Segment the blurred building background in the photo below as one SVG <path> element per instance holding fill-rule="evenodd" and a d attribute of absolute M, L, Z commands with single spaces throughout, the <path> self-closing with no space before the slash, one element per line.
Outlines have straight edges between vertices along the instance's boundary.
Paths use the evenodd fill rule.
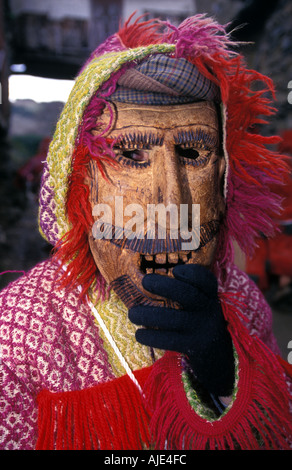
<path fill-rule="evenodd" d="M 49 83 L 45 79 L 63 80 L 55 82 L 60 90 L 63 83 L 73 80 L 79 69 L 93 49 L 108 36 L 116 31 L 120 22 L 125 20 L 134 12 L 167 20 L 177 25 L 187 17 L 199 13 L 206 13 L 215 17 L 220 23 L 227 24 L 233 38 L 243 42 L 241 49 L 246 56 L 249 66 L 271 77 L 275 82 L 277 115 L 273 117 L 266 132 L 281 134 L 285 137 L 283 151 L 292 155 L 292 2 L 288 0 L 170 0 L 147 0 L 63 0 L 0 0 L 0 78 L 1 82 L 0 127 L 0 274 L 0 288 L 49 255 L 50 249 L 38 233 L 37 220 L 37 198 L 40 174 L 48 145 L 65 98 L 49 98 Z M 289 212 L 289 205 L 284 223 L 285 241 L 272 246 L 272 251 L 281 254 L 275 261 L 271 255 L 271 247 L 266 245 L 266 240 L 260 240 L 261 250 L 256 259 L 247 263 L 239 253 L 238 262 L 259 283 L 275 313 L 275 331 L 284 357 L 288 357 L 288 344 L 292 339 L 292 291 L 291 287 L 292 269 L 292 217 Z M 36 82 L 40 99 L 30 99 L 26 76 L 42 77 L 43 81 Z M 14 80 L 18 80 L 17 90 L 21 95 L 21 99 L 13 98 Z"/>

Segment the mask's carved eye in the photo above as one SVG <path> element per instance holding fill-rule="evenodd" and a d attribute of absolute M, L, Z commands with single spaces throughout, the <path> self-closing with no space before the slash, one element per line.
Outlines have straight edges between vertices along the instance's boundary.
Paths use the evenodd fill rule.
<path fill-rule="evenodd" d="M 179 157 L 188 158 L 195 160 L 200 157 L 200 153 L 197 149 L 193 148 L 185 148 L 180 146 L 176 146 L 176 153 Z"/>
<path fill-rule="evenodd" d="M 148 152 L 144 150 L 132 149 L 134 150 L 124 150 L 120 152 L 124 157 L 132 160 L 138 162 L 147 162 L 149 159 L 149 152 Z"/>
<path fill-rule="evenodd" d="M 144 168 L 143 167 L 150 165 L 150 154 L 149 150 L 156 146 L 161 146 L 163 142 L 163 136 L 149 132 L 144 133 L 136 132 L 132 132 L 134 133 L 129 133 L 119 136 L 116 142 L 115 141 L 114 149 L 117 156 L 116 160 L 120 162 L 124 165 Z"/>
<path fill-rule="evenodd" d="M 176 147 L 175 145 L 176 153 L 176 154 L 179 158 L 182 164 L 187 165 L 200 166 L 204 165 L 208 162 L 210 158 L 212 153 L 210 149 L 197 148 L 177 145 Z"/>
<path fill-rule="evenodd" d="M 134 149 L 124 149 L 119 147 L 115 147 L 116 156 L 116 160 L 124 166 L 128 166 L 138 168 L 145 168 L 150 165 L 150 161 L 149 152 L 148 152 L 144 150 Z"/>
<path fill-rule="evenodd" d="M 185 165 L 202 166 L 208 163 L 213 152 L 217 150 L 218 140 L 217 136 L 210 135 L 205 131 L 199 128 L 194 130 L 184 131 L 180 131 L 178 134 L 174 136 L 176 154 L 181 162 L 181 163 Z"/>

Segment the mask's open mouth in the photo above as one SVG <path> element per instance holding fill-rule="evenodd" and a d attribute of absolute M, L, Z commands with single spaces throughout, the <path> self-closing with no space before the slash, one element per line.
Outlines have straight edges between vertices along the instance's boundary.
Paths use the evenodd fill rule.
<path fill-rule="evenodd" d="M 167 275 L 172 275 L 172 271 L 175 266 L 179 264 L 184 264 L 188 262 L 192 257 L 195 251 L 191 251 L 185 252 L 160 253 L 153 255 L 140 255 L 140 269 L 144 274 L 148 274 L 153 273 Z"/>

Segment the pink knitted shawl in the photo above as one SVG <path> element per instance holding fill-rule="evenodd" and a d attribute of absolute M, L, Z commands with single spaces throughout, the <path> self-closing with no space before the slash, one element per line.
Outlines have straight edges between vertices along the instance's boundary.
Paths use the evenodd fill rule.
<path fill-rule="evenodd" d="M 58 392 L 81 390 L 113 379 L 114 375 L 92 314 L 88 306 L 80 301 L 77 291 L 68 292 L 54 289 L 54 282 L 57 266 L 50 261 L 41 263 L 2 291 L 0 298 L 0 307 L 2 314 L 0 320 L 1 375 L 0 422 L 0 449 L 35 449 L 37 437 L 37 395 L 43 390 Z M 233 266 L 228 269 L 228 277 L 225 283 L 220 285 L 220 292 L 242 292 L 249 309 L 245 313 L 249 321 L 248 328 L 251 334 L 259 337 L 275 353 L 279 353 L 272 331 L 272 314 L 261 293 L 245 274 Z"/>

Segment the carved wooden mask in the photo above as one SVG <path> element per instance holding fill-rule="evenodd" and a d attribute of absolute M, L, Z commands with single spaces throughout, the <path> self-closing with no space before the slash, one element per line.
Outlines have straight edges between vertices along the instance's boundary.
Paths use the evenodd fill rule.
<path fill-rule="evenodd" d="M 109 137 L 115 140 L 116 166 L 105 165 L 107 180 L 100 175 L 94 162 L 90 165 L 89 172 L 90 196 L 95 222 L 93 229 L 89 234 L 90 247 L 98 269 L 128 307 L 138 303 L 164 303 L 164 299 L 160 299 L 144 290 L 141 283 L 144 274 L 152 272 L 164 275 L 171 275 L 172 269 L 177 263 L 197 263 L 210 267 L 216 248 L 220 221 L 224 212 L 223 179 L 225 160 L 220 151 L 219 127 L 217 112 L 214 103 L 203 101 L 190 104 L 171 106 L 149 106 L 119 103 L 114 103 L 116 119 Z M 172 205 L 178 207 L 179 214 L 182 203 L 188 207 L 188 222 L 191 229 L 192 217 L 192 204 L 200 204 L 200 246 L 196 249 L 184 249 L 180 239 L 180 229 L 178 225 L 178 240 L 173 239 L 172 225 L 174 220 L 166 211 L 166 229 L 162 239 L 158 237 L 158 232 L 146 235 L 150 204 L 167 206 Z M 109 113 L 105 111 L 103 118 L 105 125 L 109 122 Z M 136 206 L 140 210 L 137 218 Z"/>

